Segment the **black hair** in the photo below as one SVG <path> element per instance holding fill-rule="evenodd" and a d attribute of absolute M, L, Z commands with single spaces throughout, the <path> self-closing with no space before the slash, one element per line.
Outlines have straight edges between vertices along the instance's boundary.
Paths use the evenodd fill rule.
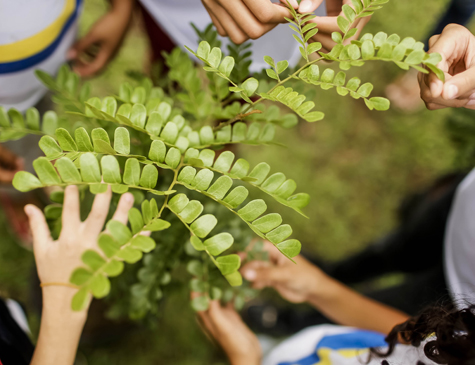
<path fill-rule="evenodd" d="M 426 357 L 430 360 L 438 364 L 457 365 L 475 365 L 475 305 L 472 305 L 460 310 L 454 307 L 431 307 L 424 310 L 418 315 L 394 327 L 385 339 L 389 346 L 385 352 L 380 349 L 371 349 L 371 353 L 381 357 L 386 357 L 392 353 L 397 343 L 403 342 L 419 348 L 424 341 L 426 341 L 423 349 Z M 389 365 L 388 360 L 383 360 L 381 365 Z M 424 365 L 420 361 L 415 365 Z"/>

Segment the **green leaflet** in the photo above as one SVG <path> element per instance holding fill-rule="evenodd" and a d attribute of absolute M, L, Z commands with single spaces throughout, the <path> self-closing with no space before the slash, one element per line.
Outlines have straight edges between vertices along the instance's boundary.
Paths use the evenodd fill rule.
<path fill-rule="evenodd" d="M 276 228 L 270 232 L 266 234 L 266 238 L 271 242 L 275 244 L 279 243 L 290 237 L 292 233 L 292 229 L 289 225 L 285 224 Z"/>
<path fill-rule="evenodd" d="M 77 147 L 76 143 L 71 136 L 68 131 L 62 128 L 60 128 L 56 130 L 55 134 L 59 144 L 62 150 L 67 151 L 78 151 L 78 147 Z"/>
<path fill-rule="evenodd" d="M 267 206 L 265 202 L 261 199 L 257 199 L 250 202 L 244 207 L 240 209 L 237 213 L 245 220 L 249 222 L 250 222 L 256 219 L 261 215 L 267 210 Z"/>
<path fill-rule="evenodd" d="M 94 182 L 101 183 L 101 173 L 98 162 L 94 154 L 90 153 L 86 153 L 82 155 L 79 160 L 80 162 L 81 175 L 84 182 Z"/>
<path fill-rule="evenodd" d="M 122 127 L 120 127 L 115 130 L 114 141 L 114 150 L 121 154 L 128 155 L 130 152 L 130 137 L 129 133 L 127 129 Z"/>
<path fill-rule="evenodd" d="M 71 160 L 65 157 L 56 160 L 55 166 L 58 171 L 61 178 L 64 182 L 72 184 L 76 183 L 80 183 L 82 181 L 81 177 L 77 168 Z"/>
<path fill-rule="evenodd" d="M 130 158 L 126 160 L 123 178 L 125 184 L 133 186 L 139 186 L 140 184 L 140 179 L 141 171 L 140 164 L 138 160 L 134 158 Z"/>
<path fill-rule="evenodd" d="M 43 186 L 43 185 L 39 179 L 30 173 L 23 171 L 19 171 L 21 172 L 16 173 L 13 180 L 12 185 L 13 183 L 14 188 L 22 192 L 27 192 Z"/>
<path fill-rule="evenodd" d="M 56 185 L 61 184 L 61 180 L 53 166 L 48 159 L 44 157 L 41 157 L 33 161 L 33 166 L 37 174 L 39 179 L 43 185 Z"/>
<path fill-rule="evenodd" d="M 217 223 L 217 219 L 213 215 L 209 214 L 202 216 L 192 223 L 190 227 L 192 231 L 197 237 L 202 238 L 206 237 L 216 225 Z"/>
<path fill-rule="evenodd" d="M 158 177 L 158 171 L 156 167 L 152 165 L 147 165 L 143 168 L 141 177 L 139 182 L 140 186 L 147 188 L 152 189 L 156 186 Z"/>
<path fill-rule="evenodd" d="M 226 276 L 227 275 L 231 274 L 239 269 L 241 262 L 241 260 L 239 256 L 235 254 L 225 256 L 221 256 L 216 259 L 217 265 L 222 274 Z"/>
<path fill-rule="evenodd" d="M 215 256 L 219 255 L 230 247 L 231 247 L 234 241 L 233 236 L 228 233 L 220 233 L 204 241 L 203 244 L 208 251 L 211 255 Z"/>
<path fill-rule="evenodd" d="M 114 184 L 120 184 L 122 181 L 121 177 L 119 164 L 117 160 L 114 156 L 105 156 L 101 159 L 102 175 L 104 182 Z"/>

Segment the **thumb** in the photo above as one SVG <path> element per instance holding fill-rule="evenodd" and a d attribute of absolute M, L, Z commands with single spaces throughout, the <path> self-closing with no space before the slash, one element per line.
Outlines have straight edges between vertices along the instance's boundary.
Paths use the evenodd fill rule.
<path fill-rule="evenodd" d="M 303 0 L 300 4 L 298 10 L 299 13 L 306 13 L 313 12 L 322 4 L 323 0 Z"/>
<path fill-rule="evenodd" d="M 33 243 L 35 251 L 42 247 L 51 240 L 50 232 L 44 216 L 41 210 L 37 207 L 31 204 L 25 205 L 25 212 L 28 217 L 31 231 L 33 238 Z"/>
<path fill-rule="evenodd" d="M 454 76 L 444 84 L 444 87 L 442 93 L 442 97 L 447 100 L 451 100 L 466 94 L 472 94 L 475 90 L 475 67 L 472 67 Z"/>
<path fill-rule="evenodd" d="M 287 278 L 285 274 L 285 270 L 282 269 L 282 267 L 274 266 L 268 266 L 266 267 L 244 267 L 242 271 L 243 276 L 249 281 L 257 283 L 269 285 L 274 286 L 272 285 L 280 284 L 286 282 Z"/>

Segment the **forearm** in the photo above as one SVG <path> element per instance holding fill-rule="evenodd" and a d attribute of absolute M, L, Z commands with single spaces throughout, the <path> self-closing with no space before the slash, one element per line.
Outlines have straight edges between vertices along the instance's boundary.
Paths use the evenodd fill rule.
<path fill-rule="evenodd" d="M 135 1 L 136 0 L 111 0 L 111 11 L 113 12 L 121 15 L 125 18 L 130 19 Z"/>
<path fill-rule="evenodd" d="M 71 300 L 76 291 L 74 289 L 66 287 L 47 287 L 43 289 L 43 307 L 39 337 L 31 365 L 48 365 L 53 364 L 72 365 L 74 362 L 79 341 L 87 316 L 87 311 L 77 312 L 73 312 L 71 308 Z"/>
<path fill-rule="evenodd" d="M 319 310 L 329 318 L 340 324 L 375 331 L 386 334 L 396 325 L 406 321 L 409 317 L 402 312 L 366 297 L 360 294 L 341 283 L 325 275 L 322 285 L 310 294 L 308 302 Z"/>

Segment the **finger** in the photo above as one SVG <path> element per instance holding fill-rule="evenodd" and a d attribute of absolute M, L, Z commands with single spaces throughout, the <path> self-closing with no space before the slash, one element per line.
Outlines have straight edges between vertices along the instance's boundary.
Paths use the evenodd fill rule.
<path fill-rule="evenodd" d="M 0 182 L 5 183 L 11 183 L 16 173 L 15 171 L 11 171 L 1 168 L 0 169 Z"/>
<path fill-rule="evenodd" d="M 79 61 L 74 64 L 73 70 L 83 77 L 91 76 L 97 73 L 103 69 L 109 59 L 112 55 L 112 51 L 108 47 L 102 46 L 99 52 L 91 62 L 87 62 Z"/>
<path fill-rule="evenodd" d="M 134 201 L 134 196 L 130 193 L 126 193 L 121 196 L 117 208 L 112 218 L 112 219 L 120 222 L 126 225 L 128 221 L 128 213 L 131 208 L 132 208 Z"/>
<path fill-rule="evenodd" d="M 432 110 L 437 110 L 445 108 L 447 108 L 448 107 L 440 104 L 434 103 L 426 103 L 426 105 L 427 109 Z"/>
<path fill-rule="evenodd" d="M 323 0 L 302 0 L 298 8 L 298 12 L 301 13 L 306 13 L 313 12 L 322 4 Z"/>
<path fill-rule="evenodd" d="M 80 218 L 80 213 L 79 192 L 77 186 L 71 185 L 66 188 L 64 194 L 64 201 L 62 215 L 62 225 L 61 236 L 71 237 L 77 234 L 79 224 L 81 223 Z"/>
<path fill-rule="evenodd" d="M 28 217 L 31 231 L 33 238 L 33 245 L 35 251 L 42 249 L 44 249 L 46 244 L 52 240 L 50 232 L 43 213 L 39 208 L 31 204 L 29 204 L 24 207 L 25 212 Z"/>
<path fill-rule="evenodd" d="M 227 35 L 225 28 L 223 27 L 219 21 L 214 15 L 212 12 L 209 12 L 210 17 L 213 23 L 214 24 L 219 35 L 223 37 L 226 37 Z"/>
<path fill-rule="evenodd" d="M 440 34 L 438 35 L 434 35 L 431 37 L 430 38 L 428 43 L 429 47 L 429 48 L 433 47 L 433 46 L 438 39 L 439 39 L 440 35 Z"/>
<path fill-rule="evenodd" d="M 291 16 L 290 12 L 287 8 L 274 4 L 267 0 L 244 0 L 245 4 L 252 14 L 262 23 L 281 23 L 285 22 L 285 17 L 289 18 Z"/>
<path fill-rule="evenodd" d="M 94 236 L 96 236 L 101 232 L 108 214 L 109 206 L 112 195 L 110 186 L 105 193 L 97 194 L 94 200 L 92 208 L 90 213 L 88 217 L 84 223 L 87 232 Z"/>
<path fill-rule="evenodd" d="M 298 9 L 299 5 L 297 1 L 297 0 L 280 0 L 280 2 L 283 6 L 287 7 L 288 6 L 287 1 L 290 3 L 290 4 L 294 9 Z"/>
<path fill-rule="evenodd" d="M 227 35 L 234 43 L 239 44 L 243 43 L 249 39 L 249 38 L 241 29 L 233 19 L 227 12 L 224 8 L 217 4 L 213 2 L 208 2 L 204 4 L 208 11 L 208 12 L 213 14 L 215 18 L 219 20 L 220 23 L 223 27 Z"/>
<path fill-rule="evenodd" d="M 262 284 L 269 285 L 285 283 L 288 280 L 287 273 L 279 267 L 275 266 L 270 266 L 268 267 L 251 269 L 247 268 L 243 272 L 243 276 L 249 281 L 256 283 L 257 285 Z"/>
<path fill-rule="evenodd" d="M 231 16 L 234 21 L 238 26 L 246 35 L 248 37 L 252 39 L 257 39 L 275 27 L 277 23 L 262 24 L 253 14 L 247 7 L 246 5 L 239 0 L 235 0 L 231 1 L 227 0 L 223 0 L 221 4 L 225 11 Z"/>
<path fill-rule="evenodd" d="M 472 94 L 475 89 L 475 66 L 470 68 L 465 71 L 458 74 L 454 76 L 443 85 L 442 97 L 446 100 L 452 100 L 469 93 Z"/>
<path fill-rule="evenodd" d="M 67 60 L 72 60 L 76 59 L 92 45 L 97 41 L 97 39 L 94 33 L 94 32 L 91 31 L 75 43 L 69 50 L 66 56 Z"/>

